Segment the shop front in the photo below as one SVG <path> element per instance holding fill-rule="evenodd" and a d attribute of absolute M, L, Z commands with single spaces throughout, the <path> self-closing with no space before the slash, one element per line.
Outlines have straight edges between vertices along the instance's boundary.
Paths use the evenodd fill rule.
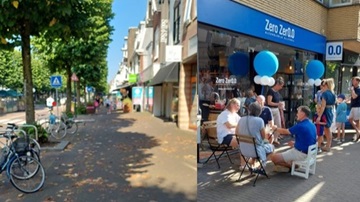
<path fill-rule="evenodd" d="M 286 105 L 285 118 L 287 126 L 294 124 L 294 116 L 292 112 L 296 111 L 297 107 L 304 104 L 309 104 L 315 90 L 313 86 L 307 85 L 306 65 L 310 60 L 315 59 L 322 61 L 325 53 L 326 39 L 325 37 L 285 21 L 232 1 L 212 1 L 198 0 L 198 55 L 199 82 L 198 86 L 199 106 L 201 108 L 203 120 L 209 120 L 216 119 L 217 115 L 223 110 L 228 100 L 234 97 L 244 101 L 246 94 L 249 89 L 253 89 L 259 95 L 266 95 L 269 86 L 255 85 L 254 78 L 257 74 L 254 68 L 253 63 L 255 57 L 260 51 L 267 50 L 275 54 L 279 62 L 279 66 L 274 78 L 283 77 L 285 80 L 285 85 L 281 92 L 284 101 Z M 220 15 L 225 12 L 227 15 Z M 212 12 L 212 16 L 207 14 Z"/>

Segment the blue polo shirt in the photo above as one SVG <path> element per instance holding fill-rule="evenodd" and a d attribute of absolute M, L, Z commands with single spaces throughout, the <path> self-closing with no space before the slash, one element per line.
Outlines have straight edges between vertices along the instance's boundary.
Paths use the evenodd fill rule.
<path fill-rule="evenodd" d="M 260 118 L 262 118 L 264 122 L 265 125 L 269 123 L 268 122 L 273 120 L 273 118 L 270 108 L 268 106 L 264 106 L 262 109 L 262 111 L 260 115 Z"/>
<path fill-rule="evenodd" d="M 308 119 L 304 119 L 303 121 L 299 122 L 295 125 L 290 128 L 289 129 L 289 130 L 291 134 L 295 134 L 295 144 L 294 146 L 296 149 L 305 153 L 307 153 L 308 149 L 309 146 L 315 144 L 316 144 L 316 128 L 314 124 Z"/>

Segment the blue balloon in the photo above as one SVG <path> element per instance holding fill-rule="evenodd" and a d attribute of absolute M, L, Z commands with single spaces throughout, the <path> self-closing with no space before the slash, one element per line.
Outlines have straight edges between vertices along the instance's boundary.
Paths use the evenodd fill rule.
<path fill-rule="evenodd" d="M 228 68 L 232 75 L 241 76 L 246 76 L 249 71 L 249 58 L 248 54 L 243 53 L 239 52 L 237 52 L 228 57 Z"/>
<path fill-rule="evenodd" d="M 314 79 L 314 80 L 319 78 L 323 76 L 325 70 L 324 66 L 322 62 L 318 60 L 312 60 L 307 64 L 306 69 L 306 73 L 309 78 Z"/>
<path fill-rule="evenodd" d="M 260 52 L 255 56 L 254 63 L 254 67 L 256 72 L 261 76 L 267 76 L 271 77 L 272 76 L 277 72 L 279 64 L 278 60 L 275 54 L 269 51 L 265 50 Z"/>

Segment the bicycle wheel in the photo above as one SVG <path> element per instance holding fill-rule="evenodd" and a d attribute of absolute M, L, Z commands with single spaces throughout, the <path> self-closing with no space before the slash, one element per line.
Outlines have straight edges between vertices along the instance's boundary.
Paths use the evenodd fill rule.
<path fill-rule="evenodd" d="M 24 176 L 24 175 L 20 169 L 22 165 L 23 166 L 24 166 L 28 164 L 30 165 L 33 164 L 32 160 L 34 159 L 40 162 L 39 156 L 38 155 L 35 151 L 31 150 L 32 151 L 29 151 L 21 153 L 18 154 L 18 157 L 13 157 L 16 159 L 12 162 L 13 170 L 14 172 L 12 173 L 15 178 L 20 179 L 28 179 L 35 175 L 39 168 L 39 165 L 38 167 L 32 166 L 33 168 L 31 173 L 30 174 L 30 169 L 26 176 Z M 30 158 L 25 158 L 25 156 L 32 157 Z"/>
<path fill-rule="evenodd" d="M 43 167 L 40 162 L 33 157 L 25 155 L 16 157 L 10 163 L 8 169 L 8 175 L 13 186 L 20 191 L 26 193 L 33 193 L 37 191 L 44 185 L 45 179 L 45 172 Z"/>
<path fill-rule="evenodd" d="M 78 128 L 78 124 L 72 120 L 67 120 L 66 123 L 67 129 L 67 133 L 71 134 L 75 134 L 77 132 Z"/>
<path fill-rule="evenodd" d="M 40 155 L 41 148 L 40 145 L 35 139 L 31 138 L 30 139 L 30 148 L 35 151 L 38 155 L 39 157 Z"/>
<path fill-rule="evenodd" d="M 54 124 L 50 124 L 49 129 L 51 133 L 50 133 L 52 137 L 54 137 L 56 139 L 61 139 L 65 137 L 66 135 L 66 130 L 67 132 L 66 126 L 64 122 L 60 121 L 57 120 Z"/>

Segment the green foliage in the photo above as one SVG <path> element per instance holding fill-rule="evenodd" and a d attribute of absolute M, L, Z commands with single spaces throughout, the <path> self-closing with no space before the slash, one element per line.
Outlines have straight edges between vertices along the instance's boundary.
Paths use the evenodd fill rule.
<path fill-rule="evenodd" d="M 79 104 L 81 105 L 77 106 L 76 110 L 77 114 L 86 114 L 86 106 L 83 104 Z"/>
<path fill-rule="evenodd" d="M 42 125 L 35 123 L 37 124 L 32 124 L 37 128 L 38 134 L 38 141 L 41 145 L 41 143 L 45 143 L 49 141 L 48 140 L 49 135 L 45 129 L 40 126 Z M 35 130 L 33 127 L 27 127 L 23 128 L 23 129 L 29 136 L 30 137 L 34 139 L 36 139 Z"/>

